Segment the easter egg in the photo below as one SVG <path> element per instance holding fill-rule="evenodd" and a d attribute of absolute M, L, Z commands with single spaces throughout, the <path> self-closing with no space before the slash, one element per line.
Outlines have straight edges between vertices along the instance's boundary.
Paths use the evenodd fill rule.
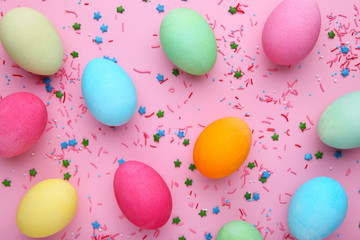
<path fill-rule="evenodd" d="M 317 177 L 306 182 L 297 189 L 291 200 L 288 211 L 288 223 L 291 233 L 299 240 L 321 240 L 327 237 L 335 231 L 340 226 L 346 215 L 348 207 L 348 200 L 347 195 L 343 187 L 336 180 L 326 177 Z"/>
<path fill-rule="evenodd" d="M 70 183 L 61 179 L 49 179 L 41 182 L 32 187 L 26 194 L 21 201 L 17 209 L 16 218 L 17 226 L 24 235 L 34 238 L 40 238 L 52 235 L 60 231 L 71 221 L 75 214 L 78 200 L 76 191 Z"/>
<path fill-rule="evenodd" d="M 6 52 L 14 62 L 27 71 L 40 75 L 51 75 L 57 72 L 60 68 L 63 62 L 63 49 L 61 40 L 54 26 L 44 15 L 37 11 L 29 8 L 21 7 L 19 8 L 14 8 L 5 14 L 0 23 L 0 40 Z"/>
<path fill-rule="evenodd" d="M 134 84 L 128 74 L 119 66 L 112 61 L 101 58 L 97 58 L 90 61 L 85 67 L 82 78 L 82 91 L 85 102 L 88 108 L 94 117 L 103 124 L 111 126 L 117 126 L 122 125 L 129 121 L 135 112 L 137 104 L 137 93 Z"/>
<path fill-rule="evenodd" d="M 252 225 L 249 223 L 244 221 L 236 220 L 227 223 L 221 227 L 221 228 L 218 232 L 216 238 L 216 240 L 240 240 L 238 239 L 245 240 L 263 240 L 263 238 L 259 231 Z"/>
<path fill-rule="evenodd" d="M 160 37 L 161 45 L 165 53 L 172 63 L 184 71 L 194 75 L 201 75 L 210 71 L 215 64 L 217 56 L 217 43 L 213 32 L 207 21 L 198 13 L 190 9 L 184 8 L 178 8 L 169 12 L 162 21 L 160 29 Z"/>
<path fill-rule="evenodd" d="M 326 144 L 332 147 L 340 149 L 348 149 L 360 147 L 360 113 L 356 110 L 360 104 L 360 91 L 356 91 L 344 95 L 340 97 L 331 103 L 322 113 L 318 122 L 317 126 L 317 130 L 319 138 Z"/>
<path fill-rule="evenodd" d="M 242 164 L 245 161 L 250 150 L 252 136 L 251 135 L 251 130 L 245 121 L 239 118 L 233 117 L 226 117 L 213 122 L 203 130 L 197 139 L 194 147 L 193 158 L 196 168 L 204 175 L 210 178 L 220 178 L 228 176 L 237 170 Z"/>
<path fill-rule="evenodd" d="M 321 15 L 316 0 L 283 0 L 273 11 L 268 18 L 264 26 L 262 36 L 262 42 L 265 54 L 275 63 L 281 65 L 288 65 L 296 63 L 304 59 L 309 54 L 316 44 L 320 32 L 321 22 Z"/>
<path fill-rule="evenodd" d="M 17 92 L 6 97 L 0 101 L 0 157 L 8 158 L 20 155 L 30 149 L 41 137 L 45 129 L 47 122 L 47 111 L 45 106 L 41 99 L 31 93 L 21 92 Z"/>
<path fill-rule="evenodd" d="M 121 164 L 116 171 L 114 179 L 114 191 L 117 203 L 125 217 L 136 226 L 145 229 L 156 229 L 162 227 L 167 222 L 170 217 L 172 209 L 172 200 L 169 188 L 168 187 L 162 177 L 151 167 L 143 163 L 135 161 L 128 161 Z"/>

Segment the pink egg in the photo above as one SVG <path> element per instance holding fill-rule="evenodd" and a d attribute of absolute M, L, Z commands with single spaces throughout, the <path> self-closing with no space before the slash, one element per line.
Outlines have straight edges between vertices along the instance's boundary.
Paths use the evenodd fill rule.
<path fill-rule="evenodd" d="M 164 225 L 170 217 L 172 209 L 172 200 L 169 188 L 168 187 L 162 177 L 151 167 L 143 163 L 135 161 L 127 161 L 119 166 L 115 174 L 114 181 L 114 191 L 117 202 L 122 212 L 128 220 L 138 227 L 145 229 L 157 229 Z"/>
<path fill-rule="evenodd" d="M 296 63 L 304 59 L 311 51 L 314 47 L 319 36 L 321 24 L 321 16 L 316 0 L 285 0 L 275 8 L 268 18 L 263 29 L 262 40 L 264 50 L 267 56 L 274 62 L 280 65 L 288 65 Z"/>
<path fill-rule="evenodd" d="M 31 93 L 21 92 L 20 92 L 9 95 L 0 101 L 0 157 L 8 158 L 20 155 L 30 149 L 39 139 L 43 133 L 47 122 L 47 111 L 45 106 L 41 99 Z"/>

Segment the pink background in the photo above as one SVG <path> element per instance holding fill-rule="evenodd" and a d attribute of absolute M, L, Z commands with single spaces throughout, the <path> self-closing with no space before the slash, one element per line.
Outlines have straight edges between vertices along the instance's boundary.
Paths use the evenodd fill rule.
<path fill-rule="evenodd" d="M 1 46 L 0 51 L 0 95 L 4 97 L 14 92 L 25 91 L 34 93 L 46 103 L 49 116 L 47 130 L 33 149 L 14 159 L 0 159 L 0 180 L 11 180 L 11 188 L 0 185 L 0 239 L 28 239 L 17 229 L 15 216 L 18 204 L 28 189 L 40 181 L 50 178 L 63 178 L 63 174 L 68 170 L 72 176 L 69 181 L 77 190 L 79 198 L 78 209 L 74 218 L 68 226 L 57 234 L 45 239 L 93 239 L 94 232 L 99 239 L 107 235 L 114 239 L 155 239 L 153 230 L 140 230 L 123 217 L 116 203 L 113 191 L 113 176 L 118 165 L 117 159 L 142 161 L 157 170 L 169 186 L 173 197 L 173 209 L 171 218 L 165 226 L 161 228 L 157 239 L 177 239 L 183 235 L 188 239 L 205 239 L 204 234 L 210 232 L 214 238 L 220 227 L 228 221 L 240 219 L 240 208 L 247 214 L 241 218 L 259 227 L 265 239 L 284 239 L 289 233 L 287 222 L 287 212 L 291 196 L 302 183 L 316 176 L 329 176 L 340 182 L 347 192 L 349 200 L 349 210 L 343 223 L 328 239 L 354 239 L 360 235 L 359 181 L 360 167 L 358 161 L 359 149 L 342 151 L 343 157 L 337 159 L 333 156 L 336 150 L 323 144 L 317 137 L 316 124 L 324 108 L 338 97 L 351 91 L 359 90 L 358 59 L 349 61 L 350 75 L 345 78 L 340 75 L 344 58 L 330 66 L 327 62 L 335 58 L 338 51 L 331 52 L 340 42 L 340 38 L 329 39 L 327 32 L 342 23 L 349 28 L 341 42 L 348 42 L 354 53 L 360 53 L 355 49 L 360 43 L 350 32 L 351 28 L 359 30 L 359 15 L 355 16 L 354 0 L 318 0 L 322 18 L 321 32 L 316 46 L 306 59 L 290 68 L 277 66 L 269 61 L 263 52 L 261 44 L 262 28 L 267 17 L 280 0 L 262 1 L 241 1 L 245 14 L 229 14 L 229 5 L 236 6 L 238 1 L 182 1 L 178 0 L 166 1 L 83 1 L 79 5 L 77 1 L 1 0 L 1 14 L 19 5 L 33 8 L 45 14 L 57 28 L 62 40 L 66 57 L 62 68 L 67 74 L 51 76 L 53 89 L 65 92 L 65 103 L 46 91 L 41 78 L 15 67 Z M 161 21 L 165 14 L 176 7 L 188 7 L 202 14 L 212 25 L 219 46 L 226 59 L 219 53 L 216 65 L 207 76 L 194 77 L 184 73 L 177 77 L 171 74 L 173 66 L 161 49 L 158 34 Z M 88 61 L 104 55 L 117 58 L 119 65 L 127 71 L 137 88 L 138 104 L 146 107 L 146 114 L 141 116 L 136 112 L 130 122 L 114 130 L 97 122 L 85 108 L 81 95 L 81 74 Z M 253 131 L 253 145 L 247 160 L 239 171 L 226 178 L 215 180 L 204 177 L 197 171 L 192 172 L 187 168 L 192 161 L 192 150 L 197 137 L 204 127 L 215 120 L 226 116 L 235 116 L 245 119 Z M 178 129 L 184 129 L 191 144 L 185 147 L 176 135 Z M 259 175 L 265 168 L 273 172 L 265 185 L 258 181 Z M 247 191 L 260 193 L 259 201 L 247 202 L 243 196 Z M 75 148 L 61 149 L 60 143 L 75 138 L 78 143 Z M 241 68 L 245 74 L 240 80 L 230 75 L 231 65 L 236 69 Z M 166 130 L 166 136 L 161 138 L 159 143 L 154 142 L 152 137 L 160 129 Z M 165 111 L 164 118 L 144 117 L 160 109 Z M 236 53 L 229 48 L 232 41 L 236 41 L 242 49 Z M 64 158 L 73 160 L 67 170 L 58 161 Z M 272 141 L 269 128 L 275 128 L 280 141 Z M 244 167 L 255 159 L 259 166 L 251 170 Z M 167 81 L 160 85 L 155 77 L 161 73 Z M 158 13 L 156 8 L 159 3 L 164 4 L 165 13 Z M 87 149 L 82 149 L 82 138 L 90 139 Z M 96 36 L 103 37 L 103 43 L 98 45 L 92 41 Z M 325 153 L 322 159 L 315 159 L 314 154 L 319 150 Z M 101 231 L 92 229 L 91 223 L 99 221 Z M 307 123 L 307 130 L 301 133 L 299 121 Z M 34 167 L 39 174 L 31 178 L 28 171 Z M 179 216 L 182 222 L 178 225 L 172 224 L 172 218 Z M 71 26 L 76 22 L 81 23 L 81 30 L 75 31 Z M 201 218 L 198 214 L 201 209 L 207 209 L 207 217 Z M 102 17 L 99 21 L 93 20 L 94 13 L 100 11 Z M 178 157 L 182 163 L 181 168 L 174 168 L 174 162 Z M 69 54 L 74 50 L 79 52 L 79 58 L 73 59 Z M 116 9 L 121 4 L 125 9 L 123 14 L 116 13 Z M 109 26 L 106 33 L 101 32 L 100 27 L 103 23 Z M 314 158 L 308 162 L 304 159 L 306 153 L 311 153 Z M 187 178 L 193 179 L 193 185 L 188 187 L 184 183 Z M 212 214 L 212 208 L 219 206 L 219 215 Z M 262 97 L 275 100 L 268 103 L 258 100 Z M 326 16 L 332 13 L 336 19 L 330 22 Z M 238 30 L 243 26 L 244 31 L 231 34 L 231 29 Z M 228 200 L 232 207 L 222 205 L 222 200 Z M 150 136 L 145 146 L 144 133 Z M 246 176 L 245 186 L 243 174 L 247 171 L 250 175 Z M 133 68 L 150 73 L 137 73 Z M 285 109 L 284 101 L 292 106 Z M 255 66 L 248 71 L 252 61 Z M 289 122 L 281 114 L 287 114 Z M 251 78 L 253 83 L 245 85 Z M 64 10 L 75 11 L 77 15 Z"/>

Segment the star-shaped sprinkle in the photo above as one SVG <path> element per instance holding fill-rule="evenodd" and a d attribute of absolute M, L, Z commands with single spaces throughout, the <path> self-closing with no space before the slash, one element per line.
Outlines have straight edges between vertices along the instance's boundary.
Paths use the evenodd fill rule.
<path fill-rule="evenodd" d="M 157 9 L 159 13 L 164 12 L 164 5 L 158 4 L 159 5 L 155 8 Z"/>
<path fill-rule="evenodd" d="M 189 139 L 184 139 L 183 144 L 185 146 L 189 145 Z"/>
<path fill-rule="evenodd" d="M 310 154 L 305 154 L 305 158 L 304 159 L 308 161 L 312 159 L 313 158 L 311 154 L 309 153 Z"/>
<path fill-rule="evenodd" d="M 228 11 L 229 12 L 232 14 L 235 14 L 237 12 L 236 7 L 233 7 L 231 5 Z"/>
<path fill-rule="evenodd" d="M 43 83 L 48 84 L 50 84 L 51 80 L 49 77 L 46 77 L 43 79 Z"/>
<path fill-rule="evenodd" d="M 6 179 L 3 179 L 5 180 L 1 183 L 6 187 L 10 187 L 11 185 L 11 181 Z"/>
<path fill-rule="evenodd" d="M 176 225 L 181 222 L 180 218 L 178 217 L 174 218 L 173 217 L 173 221 L 172 224 L 176 224 Z"/>
<path fill-rule="evenodd" d="M 233 49 L 237 50 L 238 44 L 237 44 L 234 42 L 233 42 L 230 44 L 231 48 L 232 49 Z"/>
<path fill-rule="evenodd" d="M 103 25 L 99 28 L 102 30 L 102 34 L 103 33 L 108 31 L 108 25 L 102 24 Z"/>
<path fill-rule="evenodd" d="M 267 179 L 263 177 L 259 178 L 259 182 L 260 180 L 263 184 L 267 182 Z"/>
<path fill-rule="evenodd" d="M 53 88 L 50 84 L 47 84 L 46 87 L 46 91 L 51 93 Z"/>
<path fill-rule="evenodd" d="M 69 147 L 70 146 L 76 147 L 75 146 L 77 143 L 75 139 L 71 139 L 73 140 L 69 140 L 68 145 L 69 143 Z"/>
<path fill-rule="evenodd" d="M 61 149 L 65 149 L 63 148 L 67 149 L 68 145 L 68 143 L 67 142 L 63 142 L 62 144 L 61 142 Z"/>
<path fill-rule="evenodd" d="M 302 131 L 304 131 L 306 128 L 306 123 L 300 122 L 300 126 L 299 126 Z"/>
<path fill-rule="evenodd" d="M 100 37 L 96 36 L 94 40 L 97 44 L 99 44 L 103 42 L 102 37 Z"/>
<path fill-rule="evenodd" d="M 341 47 L 341 52 L 345 54 L 347 54 L 349 50 L 349 48 L 345 45 Z"/>
<path fill-rule="evenodd" d="M 328 33 L 329 38 L 333 39 L 335 36 L 335 34 L 333 30 L 332 30 L 329 32 Z"/>
<path fill-rule="evenodd" d="M 34 177 L 36 176 L 37 172 L 34 168 L 30 170 L 29 169 L 29 174 Z"/>
<path fill-rule="evenodd" d="M 192 180 L 188 178 L 187 179 L 185 182 L 186 186 L 192 186 L 193 180 Z"/>
<path fill-rule="evenodd" d="M 111 60 L 110 57 L 104 55 L 104 59 L 106 59 L 112 61 L 112 62 L 117 63 L 117 61 L 114 56 Z"/>
<path fill-rule="evenodd" d="M 95 229 L 99 229 L 100 225 L 96 220 L 94 223 L 91 223 L 94 230 Z"/>
<path fill-rule="evenodd" d="M 67 160 L 62 160 L 62 167 L 63 165 L 66 169 L 70 164 L 68 160 Z"/>
<path fill-rule="evenodd" d="M 256 166 L 254 162 L 250 162 L 247 167 L 251 169 L 252 169 Z"/>
<path fill-rule="evenodd" d="M 102 16 L 101 17 L 100 12 L 94 12 L 94 16 L 93 19 L 96 19 L 98 22 L 99 20 Z"/>
<path fill-rule="evenodd" d="M 253 193 L 253 199 L 254 201 L 258 201 L 260 198 L 259 193 Z"/>
<path fill-rule="evenodd" d="M 348 68 L 344 68 L 341 73 L 342 76 L 345 77 L 349 75 L 349 69 Z"/>
<path fill-rule="evenodd" d="M 336 159 L 340 159 L 338 158 L 342 157 L 342 151 L 338 151 L 340 150 L 336 151 L 334 155 L 336 158 Z"/>
<path fill-rule="evenodd" d="M 243 76 L 241 71 L 235 71 L 234 77 L 238 79 Z"/>
<path fill-rule="evenodd" d="M 164 81 L 164 76 L 160 74 L 158 74 L 156 78 L 157 78 L 158 82 L 160 82 Z"/>
<path fill-rule="evenodd" d="M 124 6 L 120 6 L 118 7 L 117 8 L 117 12 L 122 14 L 125 10 L 123 7 Z"/>
<path fill-rule="evenodd" d="M 84 138 L 83 139 L 82 143 L 84 147 L 87 147 L 89 144 L 89 140 Z"/>
<path fill-rule="evenodd" d="M 207 240 L 211 240 L 213 238 L 211 234 L 212 233 L 206 233 L 205 235 L 205 239 Z"/>
<path fill-rule="evenodd" d="M 157 134 L 159 135 L 159 137 L 165 136 L 165 130 L 159 130 Z"/>
<path fill-rule="evenodd" d="M 185 240 L 187 239 L 183 236 L 179 237 L 179 240 Z M 148 0 L 143 0 L 146 1 Z"/>
<path fill-rule="evenodd" d="M 56 91 L 58 92 L 55 92 L 57 98 L 61 99 L 64 94 L 60 91 Z"/>
<path fill-rule="evenodd" d="M 175 168 L 178 167 L 179 169 L 182 163 L 181 160 L 180 162 L 178 158 L 175 162 L 174 160 Z"/>
<path fill-rule="evenodd" d="M 164 111 L 159 110 L 156 114 L 158 117 L 159 118 L 164 117 Z"/>
<path fill-rule="evenodd" d="M 246 194 L 244 196 L 246 200 L 251 200 L 251 193 L 250 192 L 246 192 Z"/>
<path fill-rule="evenodd" d="M 180 139 L 184 137 L 185 137 L 184 132 L 185 131 L 181 131 L 179 130 L 177 134 L 177 135 Z"/>
<path fill-rule="evenodd" d="M 315 154 L 316 159 L 322 159 L 323 154 L 324 153 L 319 151 L 316 153 Z"/>
<path fill-rule="evenodd" d="M 74 58 L 78 58 L 79 53 L 75 51 L 74 51 L 71 53 L 69 54 Z"/>
<path fill-rule="evenodd" d="M 272 141 L 278 141 L 279 135 L 278 136 L 275 132 L 273 136 L 270 137 L 274 140 Z"/>
<path fill-rule="evenodd" d="M 220 211 L 218 206 L 217 205 L 214 209 L 213 207 L 213 213 L 217 215 Z"/>
<path fill-rule="evenodd" d="M 190 164 L 190 165 L 188 169 L 190 169 L 192 171 L 196 169 L 196 168 L 195 164 Z"/>
<path fill-rule="evenodd" d="M 145 108 L 145 107 L 140 106 L 138 111 L 140 114 L 141 115 L 145 114 L 146 113 Z"/>
<path fill-rule="evenodd" d="M 178 69 L 176 69 L 174 68 L 172 72 L 172 74 L 176 76 L 176 77 L 180 74 Z"/>
<path fill-rule="evenodd" d="M 72 26 L 74 30 L 80 30 L 81 26 L 81 24 L 76 22 L 72 25 Z"/>
<path fill-rule="evenodd" d="M 119 166 L 125 162 L 125 161 L 122 157 L 119 161 L 118 159 L 119 165 Z"/>
<path fill-rule="evenodd" d="M 207 210 L 200 210 L 199 214 L 197 215 L 200 215 L 202 217 L 207 216 L 206 211 Z"/>
<path fill-rule="evenodd" d="M 68 172 L 64 174 L 64 180 L 69 180 L 71 176 L 69 173 L 70 172 Z"/>
<path fill-rule="evenodd" d="M 159 142 L 160 136 L 158 134 L 154 134 L 153 137 L 155 142 Z"/>
<path fill-rule="evenodd" d="M 262 173 L 262 177 L 267 179 L 270 175 L 271 176 L 272 175 L 268 172 L 270 171 L 265 171 Z"/>

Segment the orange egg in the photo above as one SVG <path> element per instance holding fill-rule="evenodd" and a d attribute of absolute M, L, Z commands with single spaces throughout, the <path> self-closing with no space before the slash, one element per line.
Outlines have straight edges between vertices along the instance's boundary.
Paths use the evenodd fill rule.
<path fill-rule="evenodd" d="M 230 175 L 238 169 L 246 159 L 250 149 L 252 137 L 250 128 L 244 120 L 236 117 L 226 117 L 213 122 L 202 131 L 195 144 L 193 155 L 194 162 L 197 169 L 204 175 L 210 178 L 221 178 Z"/>

